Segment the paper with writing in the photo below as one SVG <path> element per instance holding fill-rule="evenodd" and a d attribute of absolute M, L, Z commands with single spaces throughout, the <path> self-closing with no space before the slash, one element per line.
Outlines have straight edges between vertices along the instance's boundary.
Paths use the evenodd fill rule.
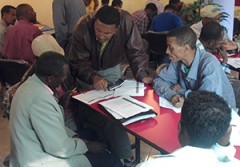
<path fill-rule="evenodd" d="M 144 96 L 144 92 L 145 88 L 144 83 L 138 82 L 135 80 L 125 80 L 122 86 L 116 89 L 115 90 L 114 95 L 115 97 L 120 96 Z"/>
<path fill-rule="evenodd" d="M 162 97 L 159 97 L 159 104 L 161 107 L 168 108 L 173 110 L 177 113 L 181 113 L 181 108 L 177 108 L 172 105 L 168 100 Z"/>

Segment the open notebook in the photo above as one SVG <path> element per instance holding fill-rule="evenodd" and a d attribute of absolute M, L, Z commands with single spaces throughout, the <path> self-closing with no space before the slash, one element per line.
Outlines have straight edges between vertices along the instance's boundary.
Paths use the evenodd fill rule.
<path fill-rule="evenodd" d="M 120 121 L 123 125 L 127 125 L 138 121 L 155 117 L 157 114 L 152 110 L 153 108 L 152 107 L 129 96 L 122 96 L 117 98 L 108 100 L 100 103 L 98 104 L 100 108 L 109 113 L 116 119 Z"/>

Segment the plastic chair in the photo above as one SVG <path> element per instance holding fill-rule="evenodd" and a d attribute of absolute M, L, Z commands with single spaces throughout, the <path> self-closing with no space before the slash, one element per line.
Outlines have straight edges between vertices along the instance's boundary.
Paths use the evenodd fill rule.
<path fill-rule="evenodd" d="M 148 49 L 150 57 L 150 61 L 153 60 L 155 61 L 157 67 L 162 64 L 164 63 L 168 63 L 170 62 L 167 54 L 166 53 L 167 46 L 166 41 L 166 39 L 168 32 L 157 32 L 149 31 L 142 37 L 147 40 L 149 45 Z"/>

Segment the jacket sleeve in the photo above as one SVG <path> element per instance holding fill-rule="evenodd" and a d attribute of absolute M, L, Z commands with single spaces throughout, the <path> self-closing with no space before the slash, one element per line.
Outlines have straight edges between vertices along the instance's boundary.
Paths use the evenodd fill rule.
<path fill-rule="evenodd" d="M 137 27 L 134 22 L 133 18 L 130 14 L 125 11 L 122 11 L 123 19 L 124 20 L 122 23 L 121 27 L 125 25 L 127 40 L 125 45 L 127 58 L 130 64 L 130 66 L 136 79 L 140 81 L 145 77 L 148 76 L 148 71 L 147 73 L 148 67 L 149 57 L 146 52 L 146 46 L 147 44 L 144 45 L 143 39 L 142 39 L 139 31 Z"/>
<path fill-rule="evenodd" d="M 42 96 L 40 101 L 38 98 L 38 101 L 34 101 L 31 107 L 31 111 L 30 117 L 32 125 L 37 136 L 41 142 L 42 146 L 45 151 L 46 152 L 56 157 L 67 158 L 73 156 L 73 155 L 82 154 L 86 153 L 88 149 L 87 148 L 85 144 L 81 139 L 69 137 L 65 128 L 62 111 L 53 97 L 51 98 L 44 97 Z"/>
<path fill-rule="evenodd" d="M 171 99 L 174 95 L 178 94 L 177 92 L 171 89 L 171 85 L 172 86 L 178 83 L 178 77 L 177 70 L 178 70 L 174 65 L 173 63 L 170 63 L 170 65 L 161 70 L 159 74 L 157 76 L 154 81 L 154 89 L 156 93 L 160 96 L 165 98 L 169 100 L 171 100 Z"/>
<path fill-rule="evenodd" d="M 72 75 L 78 79 L 87 83 L 92 84 L 92 79 L 94 75 L 97 75 L 93 68 L 92 62 L 90 59 L 91 50 L 87 49 L 92 47 L 90 46 L 87 47 L 86 45 L 90 45 L 92 44 L 88 42 L 84 42 L 84 41 L 88 41 L 90 39 L 84 39 L 89 37 L 89 35 L 82 35 L 83 32 L 88 33 L 90 33 L 85 31 L 82 29 L 86 29 L 83 27 L 88 25 L 82 25 L 81 21 L 76 28 L 73 34 L 72 44 L 71 47 L 69 55 L 69 61 Z"/>

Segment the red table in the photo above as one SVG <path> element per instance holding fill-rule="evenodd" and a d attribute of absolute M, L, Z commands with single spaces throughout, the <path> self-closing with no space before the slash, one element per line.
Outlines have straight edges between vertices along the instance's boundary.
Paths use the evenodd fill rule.
<path fill-rule="evenodd" d="M 118 125 L 122 127 L 131 134 L 135 136 L 137 148 L 136 149 L 136 158 L 139 162 L 140 158 L 140 140 L 141 140 L 158 150 L 163 154 L 172 152 L 181 146 L 178 140 L 178 122 L 180 118 L 180 114 L 174 112 L 173 110 L 160 107 L 158 101 L 159 96 L 155 94 L 153 88 L 147 85 L 146 84 L 145 97 L 135 97 L 135 98 L 152 106 L 154 111 L 158 114 L 157 117 L 139 122 L 134 123 L 126 126 L 123 126 L 119 123 Z M 107 117 L 111 120 L 113 120 L 111 117 L 98 107 L 97 103 L 95 103 L 90 106 L 98 112 Z M 236 147 L 237 151 L 235 157 L 240 159 L 240 147 Z"/>

